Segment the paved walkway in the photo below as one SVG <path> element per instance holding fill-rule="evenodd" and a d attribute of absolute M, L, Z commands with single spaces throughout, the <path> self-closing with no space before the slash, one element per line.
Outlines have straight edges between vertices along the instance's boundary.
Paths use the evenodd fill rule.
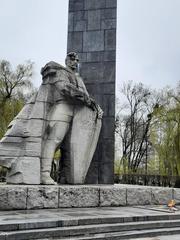
<path fill-rule="evenodd" d="M 173 213 L 168 211 L 165 207 L 159 206 L 151 206 L 146 207 L 116 207 L 82 208 L 74 208 L 52 209 L 29 210 L 7 211 L 0 211 L 0 225 L 8 224 L 35 223 L 47 221 L 63 221 L 66 226 L 77 224 L 75 223 L 79 221 L 85 224 L 89 224 L 89 222 L 94 223 L 95 219 L 99 219 L 106 218 L 114 219 L 115 218 L 122 218 L 122 222 L 126 221 L 126 218 L 132 218 L 128 220 L 132 221 L 137 219 L 137 217 L 144 218 L 152 216 L 156 216 L 175 215 L 173 214 L 180 216 L 180 211 Z M 180 235 L 174 235 L 170 236 L 164 236 L 149 238 L 139 238 L 135 240 L 180 240 Z"/>
<path fill-rule="evenodd" d="M 132 239 L 128 239 L 131 240 L 180 240 L 180 235 L 169 235 L 167 236 L 161 236 L 150 238 L 140 238 L 136 239 L 138 238 L 134 239 L 136 238 Z"/>
<path fill-rule="evenodd" d="M 68 220 L 98 218 L 112 217 L 110 218 L 118 217 L 124 218 L 128 217 L 143 216 L 143 217 L 147 216 L 168 215 L 176 214 L 180 215 L 180 211 L 178 211 L 174 213 L 169 212 L 168 210 L 164 209 L 161 207 L 145 207 L 147 208 L 139 207 L 102 207 L 98 208 L 71 208 L 51 209 L 29 210 L 2 211 L 0 211 L 0 225 L 3 221 L 3 223 L 7 222 L 11 223 L 19 221 L 27 221 L 27 222 L 32 220 L 36 221 L 51 220 L 55 219 L 62 220 Z"/>

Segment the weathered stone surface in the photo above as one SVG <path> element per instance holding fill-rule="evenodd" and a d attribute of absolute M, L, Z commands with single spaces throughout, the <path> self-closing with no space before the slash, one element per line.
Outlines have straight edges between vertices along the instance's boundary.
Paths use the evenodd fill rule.
<path fill-rule="evenodd" d="M 110 30 L 105 30 L 105 50 L 115 50 L 116 48 L 116 30 L 114 29 L 108 29 Z"/>
<path fill-rule="evenodd" d="M 133 206 L 137 205 L 166 204 L 171 198 L 175 199 L 176 203 L 179 204 L 179 189 L 161 188 L 153 187 L 149 187 L 134 185 L 123 185 L 119 184 L 113 185 L 83 185 L 71 186 L 73 185 L 64 186 L 66 185 L 56 186 L 41 185 L 37 186 L 28 186 L 8 185 L 4 184 L 0 186 L 0 210 L 27 209 L 37 209 L 50 208 L 91 207 L 99 207 L 122 206 L 129 205 Z M 152 192 L 157 200 L 153 202 L 151 198 L 152 196 Z M 174 196 L 171 195 L 174 190 Z"/>
<path fill-rule="evenodd" d="M 18 119 L 16 120 L 16 119 L 14 120 L 10 123 L 8 127 L 8 131 L 6 132 L 5 136 L 15 136 L 19 137 L 20 136 L 24 136 L 25 132 L 26 132 L 26 128 L 24 127 L 26 124 L 27 120 Z M 15 123 L 17 124 L 14 124 Z"/>
<path fill-rule="evenodd" d="M 103 104 L 102 106 L 104 110 L 104 116 L 112 116 L 112 118 L 115 114 L 115 107 L 114 109 L 115 103 L 115 95 L 110 94 L 108 95 L 103 95 Z"/>
<path fill-rule="evenodd" d="M 69 12 L 68 19 L 68 30 L 69 32 L 73 31 L 74 27 L 74 13 L 73 12 Z"/>
<path fill-rule="evenodd" d="M 104 61 L 115 61 L 116 57 L 116 52 L 114 51 L 105 51 L 104 54 Z M 112 91 L 111 93 L 113 93 Z"/>
<path fill-rule="evenodd" d="M 12 184 L 19 184 L 17 183 L 24 184 L 40 184 L 40 159 L 36 157 L 19 157 L 16 161 L 12 163 L 10 171 L 7 174 L 7 183 Z"/>
<path fill-rule="evenodd" d="M 106 6 L 107 8 L 112 7 L 110 8 L 114 7 L 117 7 L 117 0 L 106 0 Z"/>
<path fill-rule="evenodd" d="M 104 82 L 109 82 L 113 83 L 113 78 L 114 80 L 115 76 L 116 71 L 115 66 L 113 62 L 105 62 L 104 65 Z"/>
<path fill-rule="evenodd" d="M 83 184 L 85 181 L 86 175 L 88 170 L 96 148 L 98 140 L 101 127 L 101 119 L 96 119 L 97 116 L 95 112 L 90 110 L 88 107 L 84 107 L 80 107 L 75 109 L 75 115 L 73 119 L 73 122 L 71 130 L 70 148 L 70 164 L 71 168 L 70 173 L 70 177 L 69 183 L 76 184 Z"/>
<path fill-rule="evenodd" d="M 34 104 L 30 103 L 24 106 L 24 107 L 20 112 L 16 118 L 21 119 L 27 119 L 27 116 L 29 116 L 32 110 L 33 105 Z"/>
<path fill-rule="evenodd" d="M 95 51 L 103 51 L 104 49 L 104 31 L 86 31 L 88 32 L 83 32 L 83 50 L 84 52 Z M 108 42 L 108 39 L 107 40 Z M 108 47 L 107 48 L 108 50 Z"/>
<path fill-rule="evenodd" d="M 42 135 L 42 131 L 44 124 L 43 120 L 41 119 L 31 119 L 30 125 L 29 123 L 27 126 L 26 131 L 24 135 L 26 135 L 28 138 L 28 136 L 37 137 L 41 137 Z"/>
<path fill-rule="evenodd" d="M 115 85 L 112 83 L 103 83 L 102 86 L 101 90 L 102 89 L 103 89 L 103 93 L 106 94 L 112 94 L 115 90 Z"/>
<path fill-rule="evenodd" d="M 97 9 L 101 8 L 105 8 L 106 6 L 106 0 L 97 0 L 99 1 L 95 0 L 85 0 L 85 7 L 84 5 L 85 10 Z"/>
<path fill-rule="evenodd" d="M 79 187 L 73 186 L 75 187 L 69 186 L 65 187 L 65 186 L 60 188 L 59 197 L 59 207 L 95 207 L 99 205 L 99 189 L 98 187 L 86 186 L 77 186 Z"/>
<path fill-rule="evenodd" d="M 100 62 L 95 63 L 91 62 L 92 63 L 85 63 L 83 64 L 83 68 L 81 70 L 81 74 L 83 74 L 84 76 L 88 76 L 88 82 L 86 78 L 87 83 L 92 82 L 96 82 L 103 81 L 103 73 L 104 65 Z"/>
<path fill-rule="evenodd" d="M 115 186 L 109 186 L 105 187 L 100 187 L 100 206 L 104 207 L 105 206 L 125 206 L 126 204 L 126 188 L 119 188 Z"/>
<path fill-rule="evenodd" d="M 112 166 L 113 167 L 114 167 L 110 160 L 113 156 L 114 158 L 114 152 L 110 151 L 109 152 L 109 148 L 113 148 L 114 146 L 114 138 L 106 138 L 108 139 L 104 139 L 104 144 L 102 148 L 103 150 L 102 157 L 104 162 L 107 163 L 111 164 Z M 114 170 L 113 168 L 112 170 Z"/>
<path fill-rule="evenodd" d="M 74 21 L 85 20 L 87 20 L 88 16 L 88 11 L 77 11 L 75 12 L 74 13 Z M 68 30 L 69 32 L 69 29 Z"/>
<path fill-rule="evenodd" d="M 76 21 L 74 24 L 74 31 L 85 31 L 86 29 L 86 25 L 87 25 L 85 20 L 78 20 L 80 21 Z"/>
<path fill-rule="evenodd" d="M 173 195 L 172 200 L 173 198 L 178 206 L 180 203 L 180 189 L 176 188 L 174 189 L 173 190 Z"/>
<path fill-rule="evenodd" d="M 106 126 L 107 127 L 103 129 L 103 134 L 104 138 L 110 138 L 112 137 L 111 132 L 114 132 L 115 128 L 115 124 L 114 117 L 107 117 L 103 119 L 103 123 L 105 127 Z"/>
<path fill-rule="evenodd" d="M 80 53 L 79 54 L 79 58 L 84 62 L 86 62 L 87 58 L 87 53 L 82 53 L 84 52 Z"/>
<path fill-rule="evenodd" d="M 69 32 L 68 35 L 68 52 L 73 51 L 82 52 L 83 48 L 82 49 L 83 45 L 83 33 L 81 32 Z"/>
<path fill-rule="evenodd" d="M 69 0 L 69 11 L 77 11 L 85 9 L 84 8 L 84 0 L 80 0 L 72 1 L 74 0 Z"/>
<path fill-rule="evenodd" d="M 116 19 L 116 8 L 113 8 L 112 7 L 105 9 L 101 9 L 101 19 Z"/>
<path fill-rule="evenodd" d="M 152 204 L 167 204 L 169 200 L 173 199 L 173 189 L 171 188 L 162 188 L 158 187 L 160 188 L 152 188 Z"/>
<path fill-rule="evenodd" d="M 27 187 L 16 186 L 10 185 L 11 186 L 4 185 L 0 185 L 0 209 L 3 210 L 23 209 L 26 209 L 27 189 Z"/>
<path fill-rule="evenodd" d="M 101 25 L 101 19 L 100 10 L 91 10 L 93 11 L 88 11 L 88 30 L 96 30 L 100 29 Z"/>
<path fill-rule="evenodd" d="M 14 156 L 15 157 L 21 155 L 22 150 L 23 152 L 23 146 L 24 148 L 23 144 L 19 143 L 16 143 L 15 141 L 14 145 L 11 141 L 8 145 L 8 142 L 7 142 L 0 144 L 0 148 L 1 158 L 9 156 L 8 157 Z"/>
<path fill-rule="evenodd" d="M 87 55 L 87 62 L 92 62 L 90 63 L 95 62 L 99 62 L 103 61 L 104 57 L 104 52 L 100 51 L 95 51 L 97 52 L 88 52 Z"/>
<path fill-rule="evenodd" d="M 32 186 L 28 187 L 27 205 L 27 209 L 34 209 L 51 208 L 58 208 L 58 187 L 54 186 L 37 186 L 31 187 Z"/>
<path fill-rule="evenodd" d="M 151 204 L 151 189 L 149 188 L 132 187 L 131 188 L 127 188 L 127 205 L 147 205 Z"/>
<path fill-rule="evenodd" d="M 116 19 L 104 19 L 106 20 L 102 20 L 101 23 L 101 29 L 115 29 L 116 27 Z M 113 41 L 114 43 L 114 40 Z"/>

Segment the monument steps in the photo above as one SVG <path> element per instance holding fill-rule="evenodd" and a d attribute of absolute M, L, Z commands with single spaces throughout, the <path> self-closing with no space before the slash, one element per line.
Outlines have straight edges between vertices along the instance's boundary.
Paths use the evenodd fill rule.
<path fill-rule="evenodd" d="M 64 221 L 54 220 L 35 221 L 35 219 L 27 222 L 27 220 L 11 224 L 7 224 L 3 223 L 0 224 L 0 240 L 12 240 L 19 239 L 17 240 L 34 239 L 64 239 L 84 240 L 97 239 L 101 240 L 106 239 L 128 239 L 138 237 L 155 236 L 162 235 L 175 234 L 180 233 L 180 215 L 173 214 L 168 216 L 168 214 L 163 216 L 161 215 L 147 216 L 136 217 L 116 218 L 105 218 L 91 219 L 93 218 L 86 219 L 82 219 L 78 220 L 78 226 L 77 221 L 69 220 Z M 76 224 L 76 226 L 72 225 Z M 70 226 L 63 226 L 68 225 Z"/>

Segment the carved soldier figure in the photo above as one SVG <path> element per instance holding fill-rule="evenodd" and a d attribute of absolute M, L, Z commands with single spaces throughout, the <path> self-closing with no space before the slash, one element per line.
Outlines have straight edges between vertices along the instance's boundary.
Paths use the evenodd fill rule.
<path fill-rule="evenodd" d="M 50 176 L 51 166 L 55 151 L 63 145 L 66 154 L 62 154 L 64 163 L 62 171 L 66 183 L 84 183 L 87 172 L 96 147 L 97 142 L 101 126 L 102 110 L 89 95 L 83 82 L 82 79 L 76 71 L 78 66 L 78 57 L 76 53 L 70 51 L 66 58 L 66 68 L 59 64 L 54 62 L 49 62 L 41 71 L 43 82 L 36 96 L 28 102 L 22 110 L 10 124 L 9 129 L 0 143 L 0 165 L 4 166 L 8 168 L 7 182 L 12 183 L 37 184 L 54 184 L 53 180 Z"/>

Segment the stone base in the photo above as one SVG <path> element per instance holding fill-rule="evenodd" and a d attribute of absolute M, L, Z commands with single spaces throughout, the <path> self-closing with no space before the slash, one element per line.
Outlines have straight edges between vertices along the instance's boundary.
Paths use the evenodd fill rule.
<path fill-rule="evenodd" d="M 35 209 L 41 209 L 50 208 L 54 209 L 59 208 L 84 207 L 92 207 L 133 206 L 140 205 L 167 204 L 170 199 L 174 199 L 176 202 L 176 204 L 180 204 L 180 189 L 170 188 L 153 187 L 149 187 L 134 185 L 123 185 L 119 184 L 111 185 L 57 185 L 53 186 L 45 185 L 12 185 L 0 184 L 0 210 Z"/>

